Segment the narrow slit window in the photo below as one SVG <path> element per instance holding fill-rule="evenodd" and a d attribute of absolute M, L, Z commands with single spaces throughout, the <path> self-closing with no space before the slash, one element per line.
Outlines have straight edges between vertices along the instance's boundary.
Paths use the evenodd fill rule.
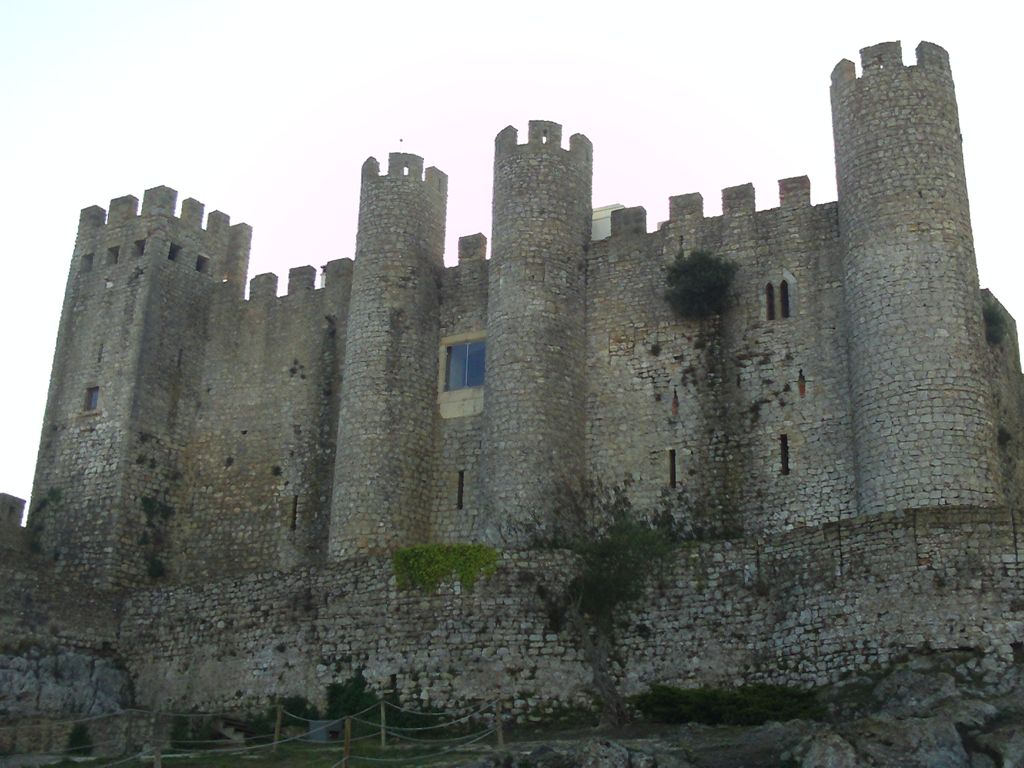
<path fill-rule="evenodd" d="M 464 507 L 465 470 L 460 470 L 458 473 L 457 496 L 456 508 L 460 510 Z"/>
<path fill-rule="evenodd" d="M 168 260 L 176 261 L 181 254 L 182 250 L 182 246 L 174 243 L 171 243 L 169 247 L 168 256 Z"/>
<path fill-rule="evenodd" d="M 85 411 L 94 411 L 98 409 L 99 395 L 99 387 L 97 386 L 86 388 L 84 407 Z"/>
<path fill-rule="evenodd" d="M 780 434 L 780 472 L 782 475 L 786 475 L 790 474 L 790 459 L 789 452 L 788 435 L 784 434 Z"/>
<path fill-rule="evenodd" d="M 784 279 L 780 284 L 780 290 L 779 294 L 780 302 L 780 312 L 782 318 L 790 318 L 790 299 L 788 282 Z"/>
<path fill-rule="evenodd" d="M 677 458 L 675 449 L 669 449 L 668 453 L 669 467 L 669 488 L 675 488 L 677 484 Z"/>
<path fill-rule="evenodd" d="M 146 241 L 145 239 L 141 239 L 134 242 L 134 254 L 137 258 L 143 256 L 145 249 Z"/>
<path fill-rule="evenodd" d="M 107 265 L 117 265 L 119 258 L 119 254 L 120 246 L 115 246 L 109 248 L 107 252 L 107 259 L 106 261 Z"/>
<path fill-rule="evenodd" d="M 772 284 L 768 283 L 765 287 L 766 317 L 770 322 L 775 319 L 775 309 L 774 288 Z"/>
<path fill-rule="evenodd" d="M 296 494 L 292 499 L 292 504 L 290 526 L 290 530 L 295 531 L 297 527 L 298 504 L 299 498 Z"/>

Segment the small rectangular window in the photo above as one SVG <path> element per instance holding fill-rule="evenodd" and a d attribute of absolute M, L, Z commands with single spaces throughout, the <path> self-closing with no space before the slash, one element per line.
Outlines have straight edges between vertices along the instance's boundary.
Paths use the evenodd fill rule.
<path fill-rule="evenodd" d="M 145 239 L 141 239 L 134 242 L 134 255 L 137 257 L 141 257 L 144 253 L 145 249 L 146 241 Z"/>
<path fill-rule="evenodd" d="M 450 391 L 470 387 L 478 387 L 483 385 L 485 376 L 485 340 L 450 345 L 446 351 L 445 390 Z"/>
<path fill-rule="evenodd" d="M 107 254 L 107 259 L 106 261 L 107 265 L 115 265 L 118 263 L 119 255 L 119 246 L 115 246 L 108 249 Z"/>
<path fill-rule="evenodd" d="M 91 253 L 82 255 L 82 264 L 81 271 L 86 272 L 91 271 L 93 267 L 94 258 L 94 254 Z"/>
<path fill-rule="evenodd" d="M 174 243 L 171 243 L 169 247 L 168 256 L 168 260 L 176 261 L 181 254 L 182 250 L 182 246 Z"/>
<path fill-rule="evenodd" d="M 93 387 L 90 387 L 86 390 L 84 407 L 86 411 L 93 411 L 98 409 L 99 389 L 98 385 Z"/>
<path fill-rule="evenodd" d="M 209 258 L 202 255 L 197 256 L 195 270 L 201 273 L 206 273 L 208 269 Z"/>

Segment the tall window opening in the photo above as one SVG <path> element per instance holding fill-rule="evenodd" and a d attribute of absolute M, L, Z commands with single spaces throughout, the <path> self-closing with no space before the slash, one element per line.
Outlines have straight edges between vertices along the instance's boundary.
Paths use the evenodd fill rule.
<path fill-rule="evenodd" d="M 120 246 L 114 246 L 109 248 L 108 247 L 106 265 L 116 265 L 119 260 L 119 254 Z"/>
<path fill-rule="evenodd" d="M 485 341 L 481 340 L 451 345 L 446 348 L 445 391 L 451 391 L 471 387 L 483 386 L 485 373 Z"/>
<path fill-rule="evenodd" d="M 676 449 L 669 449 L 668 453 L 669 465 L 669 488 L 675 488 L 677 484 L 677 464 Z"/>
<path fill-rule="evenodd" d="M 790 305 L 789 286 L 787 281 L 783 280 L 780 284 L 779 299 L 780 297 L 780 313 L 782 318 L 790 318 Z"/>
<path fill-rule="evenodd" d="M 772 284 L 768 283 L 765 287 L 766 317 L 770 321 L 775 319 L 775 305 L 774 288 Z"/>
<path fill-rule="evenodd" d="M 786 475 L 790 474 L 790 461 L 788 439 L 788 435 L 784 434 L 780 434 L 780 472 L 782 475 Z"/>
<path fill-rule="evenodd" d="M 93 411 L 98 409 L 99 391 L 99 387 L 97 386 L 86 388 L 84 407 L 85 411 Z"/>
<path fill-rule="evenodd" d="M 456 505 L 459 510 L 463 509 L 464 503 L 464 489 L 465 473 L 463 469 L 458 472 L 457 497 L 457 503 Z"/>

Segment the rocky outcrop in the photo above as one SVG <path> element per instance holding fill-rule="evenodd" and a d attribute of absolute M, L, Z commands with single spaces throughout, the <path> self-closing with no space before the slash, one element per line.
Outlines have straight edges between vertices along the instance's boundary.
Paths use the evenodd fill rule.
<path fill-rule="evenodd" d="M 120 710 L 129 703 L 129 684 L 127 674 L 112 659 L 77 651 L 31 648 L 15 655 L 0 654 L 0 718 L 15 720 L 21 718 L 51 715 L 66 716 L 69 712 L 82 716 L 91 716 Z"/>

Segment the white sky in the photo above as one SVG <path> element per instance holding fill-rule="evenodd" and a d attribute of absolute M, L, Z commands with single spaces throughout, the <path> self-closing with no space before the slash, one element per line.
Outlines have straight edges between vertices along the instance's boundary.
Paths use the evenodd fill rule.
<path fill-rule="evenodd" d="M 0 447 L 0 490 L 28 498 L 61 303 L 80 208 L 164 184 L 255 227 L 249 275 L 277 271 L 284 287 L 288 268 L 353 255 L 360 165 L 369 154 L 385 162 L 388 151 L 412 151 L 449 174 L 448 261 L 453 261 L 458 236 L 489 230 L 493 136 L 509 123 L 524 132 L 529 119 L 549 119 L 590 137 L 595 147 L 594 204 L 644 205 L 651 228 L 666 217 L 668 196 L 701 191 L 708 216 L 720 212 L 720 188 L 753 181 L 760 209 L 777 206 L 777 179 L 810 175 L 813 203 L 836 199 L 828 88 L 831 69 L 842 57 L 857 61 L 860 47 L 902 39 L 906 62 L 922 38 L 949 50 L 957 87 L 981 284 L 993 288 L 1013 315 L 1024 318 L 1018 249 L 1017 181 L 1024 175 L 1019 132 L 1019 26 L 994 4 L 885 2 L 729 3 L 573 2 L 306 2 L 0 0 L 0 93 L 7 111 L 0 125 L 0 249 L 4 290 L 0 308 L 3 408 Z"/>

